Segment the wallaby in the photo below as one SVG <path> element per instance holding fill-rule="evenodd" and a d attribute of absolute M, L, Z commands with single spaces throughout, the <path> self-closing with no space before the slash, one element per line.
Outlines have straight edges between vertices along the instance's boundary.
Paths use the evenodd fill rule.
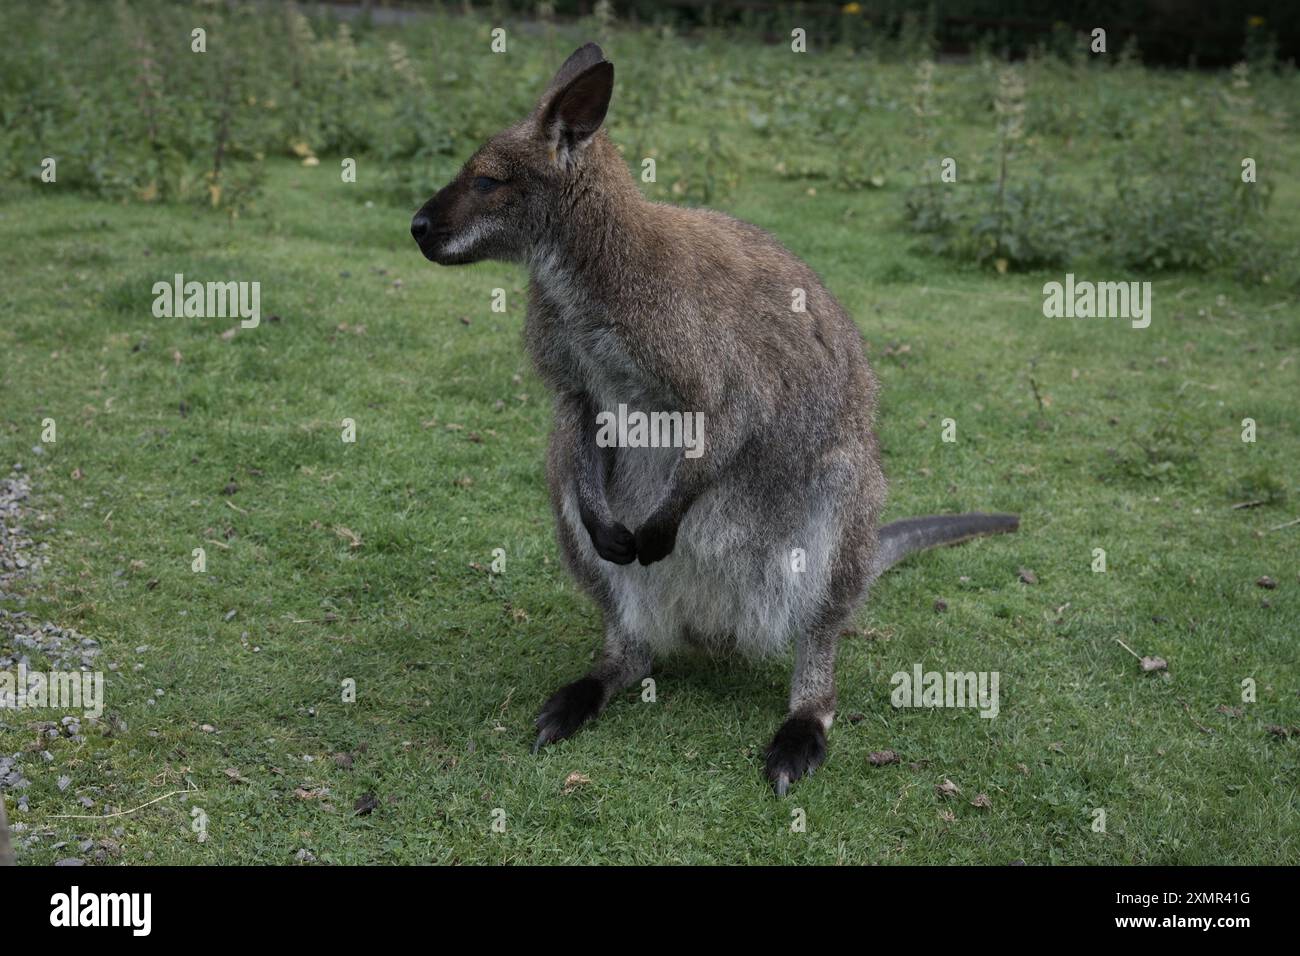
<path fill-rule="evenodd" d="M 841 630 L 876 575 L 916 550 L 1019 527 L 1016 516 L 975 514 L 917 518 L 877 527 L 887 489 L 873 427 L 877 388 L 857 327 L 811 269 L 764 230 L 715 211 L 669 206 L 644 200 L 623 158 L 602 129 L 613 90 L 614 66 L 589 42 L 565 61 L 530 115 L 489 140 L 412 219 L 411 231 L 425 257 L 443 266 L 495 259 L 524 264 L 531 270 L 524 342 L 537 371 L 555 397 L 546 473 L 561 552 L 570 571 L 603 612 L 603 651 L 590 674 L 555 691 L 539 711 L 534 751 L 570 735 L 601 711 L 614 694 L 647 676 L 654 657 L 686 646 L 758 656 L 796 646 L 788 715 L 765 753 L 766 773 L 779 796 L 823 762 L 836 701 L 834 661 Z M 674 447 L 614 447 L 600 440 L 598 415 L 642 411 L 695 414 L 702 423 L 702 455 Z"/>

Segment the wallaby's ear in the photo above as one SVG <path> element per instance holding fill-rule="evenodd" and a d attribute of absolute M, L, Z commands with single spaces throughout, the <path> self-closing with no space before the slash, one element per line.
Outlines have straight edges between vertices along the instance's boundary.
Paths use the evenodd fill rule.
<path fill-rule="evenodd" d="M 602 49 L 596 44 L 590 42 L 575 50 L 557 71 L 542 97 L 543 103 L 549 101 L 557 91 L 561 90 L 586 70 L 605 60 Z"/>
<path fill-rule="evenodd" d="M 556 159 L 567 164 L 578 150 L 595 134 L 603 122 L 611 99 L 614 79 L 614 64 L 605 61 L 599 47 L 594 44 L 588 44 L 572 55 L 556 75 L 541 114 L 541 133 L 550 146 Z M 576 62 L 579 69 L 570 67 Z"/>

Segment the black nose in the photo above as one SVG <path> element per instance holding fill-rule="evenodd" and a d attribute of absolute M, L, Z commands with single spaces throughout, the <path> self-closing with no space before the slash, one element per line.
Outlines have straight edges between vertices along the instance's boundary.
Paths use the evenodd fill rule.
<path fill-rule="evenodd" d="M 417 242 L 421 240 L 428 234 L 430 227 L 430 221 L 423 213 L 417 213 L 413 219 L 411 225 L 410 230 L 413 237 Z"/>

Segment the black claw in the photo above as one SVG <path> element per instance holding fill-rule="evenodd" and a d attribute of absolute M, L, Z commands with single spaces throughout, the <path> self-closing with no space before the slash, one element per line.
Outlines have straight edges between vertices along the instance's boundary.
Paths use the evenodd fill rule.
<path fill-rule="evenodd" d="M 813 718 L 792 716 L 787 719 L 778 730 L 766 752 L 765 771 L 778 797 L 786 797 L 791 783 L 811 774 L 824 762 L 827 752 L 825 731 L 820 721 Z"/>
<path fill-rule="evenodd" d="M 542 747 L 571 736 L 585 722 L 598 714 L 604 699 L 604 685 L 594 677 L 584 677 L 561 688 L 552 695 L 543 706 L 535 722 L 539 732 L 531 751 L 536 754 Z"/>
<path fill-rule="evenodd" d="M 656 524 L 647 523 L 637 530 L 635 537 L 636 557 L 640 564 L 645 566 L 668 557 L 674 549 L 678 529 L 676 525 Z"/>
<path fill-rule="evenodd" d="M 605 560 L 621 565 L 633 562 L 637 556 L 635 536 L 620 522 L 613 525 L 598 527 L 591 534 L 592 543 L 599 556 Z"/>

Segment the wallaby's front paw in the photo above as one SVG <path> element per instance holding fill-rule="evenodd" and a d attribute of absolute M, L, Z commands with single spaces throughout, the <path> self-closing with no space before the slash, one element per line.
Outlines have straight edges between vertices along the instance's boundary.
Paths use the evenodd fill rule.
<path fill-rule="evenodd" d="M 535 722 L 539 732 L 532 749 L 536 754 L 540 748 L 570 736 L 584 723 L 599 713 L 603 700 L 604 688 L 601 682 L 595 678 L 588 676 L 566 685 L 554 693 L 543 706 Z"/>
<path fill-rule="evenodd" d="M 644 567 L 665 558 L 674 551 L 678 528 L 676 524 L 669 525 L 651 521 L 641 526 L 635 534 L 636 558 Z"/>
<path fill-rule="evenodd" d="M 814 718 L 791 716 L 781 725 L 766 752 L 766 774 L 773 786 L 778 797 L 784 797 L 788 791 L 790 784 L 813 773 L 824 761 L 827 755 L 826 734 L 822 724 Z"/>
<path fill-rule="evenodd" d="M 637 558 L 636 537 L 621 523 L 616 522 L 611 525 L 598 525 L 588 529 L 593 546 L 600 557 L 607 561 L 621 565 L 628 564 Z"/>

